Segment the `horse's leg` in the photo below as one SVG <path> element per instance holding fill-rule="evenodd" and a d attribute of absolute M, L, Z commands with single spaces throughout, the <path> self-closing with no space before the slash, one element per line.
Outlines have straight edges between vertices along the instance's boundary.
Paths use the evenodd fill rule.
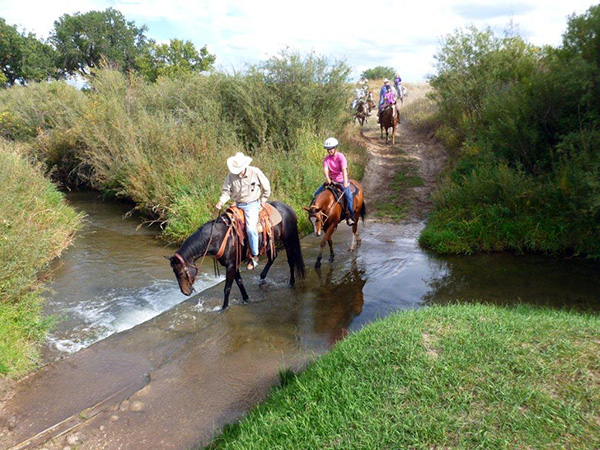
<path fill-rule="evenodd" d="M 275 257 L 271 258 L 271 252 L 268 248 L 266 252 L 267 253 L 268 259 L 268 260 L 265 266 L 260 275 L 260 279 L 261 283 L 263 282 L 267 275 L 274 261 L 274 259 L 278 256 L 275 253 Z"/>
<path fill-rule="evenodd" d="M 235 273 L 235 280 L 238 287 L 239 288 L 242 295 L 242 299 L 244 303 L 248 303 L 249 297 L 245 288 L 242 281 L 241 275 L 238 268 Z"/>
<path fill-rule="evenodd" d="M 323 239 L 321 240 L 319 252 L 316 263 L 315 264 L 315 268 L 321 268 L 321 261 L 324 248 L 326 243 L 329 243 L 330 251 L 330 257 L 329 262 L 333 262 L 334 255 L 333 250 L 332 241 L 331 237 L 333 233 L 337 228 L 337 224 L 329 227 L 325 232 Z"/>
<path fill-rule="evenodd" d="M 352 226 L 352 233 L 353 231 L 352 241 L 349 249 L 351 252 L 355 250 L 356 246 L 356 244 L 360 244 L 361 243 L 361 239 L 360 235 L 358 231 L 358 218 L 355 223 Z M 355 212 L 355 216 L 359 214 Z"/>
<path fill-rule="evenodd" d="M 226 272 L 226 280 L 224 290 L 224 301 L 222 306 L 222 310 L 225 310 L 228 306 L 229 302 L 229 298 L 234 278 L 237 281 L 236 275 L 237 269 L 234 264 L 228 264 Z M 241 278 L 240 281 L 241 283 Z"/>

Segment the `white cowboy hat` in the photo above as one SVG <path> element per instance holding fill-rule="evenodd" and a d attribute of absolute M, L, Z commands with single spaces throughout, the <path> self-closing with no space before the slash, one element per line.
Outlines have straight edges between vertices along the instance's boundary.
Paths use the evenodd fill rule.
<path fill-rule="evenodd" d="M 386 77 L 386 79 L 384 79 L 384 83 L 389 83 L 389 81 Z"/>
<path fill-rule="evenodd" d="M 247 168 L 252 160 L 252 158 L 243 154 L 242 152 L 238 152 L 236 155 L 227 159 L 227 165 L 231 173 L 236 174 L 240 174 L 243 170 Z"/>

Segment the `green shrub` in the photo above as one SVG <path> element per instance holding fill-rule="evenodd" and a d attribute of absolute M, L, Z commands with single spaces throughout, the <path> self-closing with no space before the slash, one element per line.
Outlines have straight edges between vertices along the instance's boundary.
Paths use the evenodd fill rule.
<path fill-rule="evenodd" d="M 48 267 L 50 261 L 58 256 L 69 244 L 81 221 L 82 216 L 65 204 L 63 196 L 43 175 L 43 168 L 38 164 L 30 164 L 24 147 L 0 140 L 0 183 L 3 187 L 3 193 L 0 197 L 0 257 L 3 263 L 0 269 L 0 373 L 23 373 L 35 362 L 39 342 L 43 338 L 49 322 L 42 319 L 39 277 Z"/>

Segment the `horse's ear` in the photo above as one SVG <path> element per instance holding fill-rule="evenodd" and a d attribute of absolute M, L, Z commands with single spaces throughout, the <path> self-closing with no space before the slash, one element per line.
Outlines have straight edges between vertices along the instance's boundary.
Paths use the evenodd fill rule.
<path fill-rule="evenodd" d="M 302 209 L 308 212 L 310 211 L 310 209 L 304 206 L 303 205 Z"/>

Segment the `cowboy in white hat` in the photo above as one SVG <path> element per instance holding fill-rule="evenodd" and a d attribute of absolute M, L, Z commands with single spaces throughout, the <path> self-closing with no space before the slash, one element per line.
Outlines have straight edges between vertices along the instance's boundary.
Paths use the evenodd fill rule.
<path fill-rule="evenodd" d="M 269 181 L 262 171 L 256 167 L 250 165 L 252 158 L 239 152 L 235 156 L 229 157 L 226 162 L 230 172 L 225 179 L 222 188 L 222 193 L 216 206 L 219 211 L 230 198 L 236 202 L 236 206 L 244 211 L 246 223 L 246 231 L 252 257 L 248 260 L 247 269 L 252 270 L 258 266 L 258 233 L 257 228 L 260 208 L 270 196 L 271 190 Z"/>

